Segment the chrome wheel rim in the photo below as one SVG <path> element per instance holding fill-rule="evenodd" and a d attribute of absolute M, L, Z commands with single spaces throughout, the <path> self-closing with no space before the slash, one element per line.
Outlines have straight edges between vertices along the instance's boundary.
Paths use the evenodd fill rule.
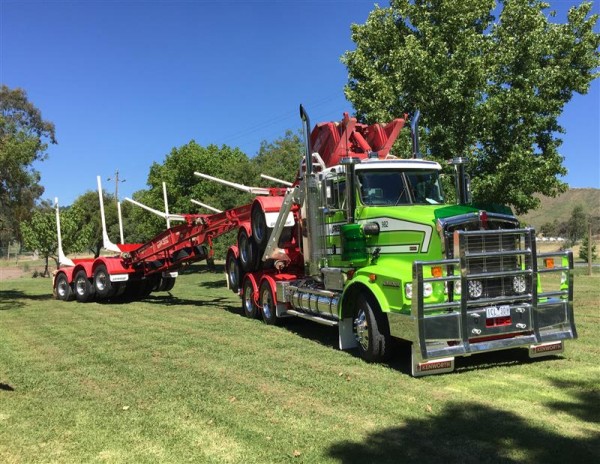
<path fill-rule="evenodd" d="M 60 297 L 65 297 L 67 293 L 68 284 L 65 279 L 60 279 L 57 286 L 57 292 Z"/>
<path fill-rule="evenodd" d="M 107 278 L 106 274 L 102 273 L 101 273 L 97 275 L 96 280 L 96 286 L 97 290 L 101 292 L 105 290 L 106 286 L 106 282 Z"/>
<path fill-rule="evenodd" d="M 253 297 L 252 299 L 253 294 L 253 290 L 252 285 L 248 284 L 247 284 L 244 289 L 244 308 L 247 314 L 252 314 L 254 308 Z"/>
<path fill-rule="evenodd" d="M 369 346 L 369 342 L 368 325 L 366 315 L 363 309 L 360 309 L 354 322 L 355 336 L 357 341 L 363 349 L 363 350 L 367 351 Z"/>
<path fill-rule="evenodd" d="M 86 279 L 84 278 L 78 278 L 76 282 L 76 289 L 77 293 L 81 296 L 85 295 L 86 291 Z"/>
<path fill-rule="evenodd" d="M 262 296 L 263 308 L 263 312 L 266 318 L 269 319 L 272 317 L 272 303 L 268 289 L 264 289 Z"/>

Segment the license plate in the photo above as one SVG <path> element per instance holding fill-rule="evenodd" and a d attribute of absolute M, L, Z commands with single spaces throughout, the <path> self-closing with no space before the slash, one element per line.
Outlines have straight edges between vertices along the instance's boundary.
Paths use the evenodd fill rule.
<path fill-rule="evenodd" d="M 500 305 L 502 306 L 497 306 L 487 307 L 486 310 L 486 318 L 491 318 L 506 317 L 511 315 L 510 312 L 510 306 L 508 305 Z"/>

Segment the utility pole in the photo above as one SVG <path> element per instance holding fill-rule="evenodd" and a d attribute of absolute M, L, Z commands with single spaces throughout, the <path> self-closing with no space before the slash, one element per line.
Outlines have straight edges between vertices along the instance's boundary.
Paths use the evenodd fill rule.
<path fill-rule="evenodd" d="M 592 225 L 591 218 L 590 216 L 588 223 L 588 244 L 587 242 L 588 248 L 587 252 L 588 262 L 588 275 L 591 276 L 592 274 Z"/>
<path fill-rule="evenodd" d="M 119 179 L 119 173 L 118 168 L 115 172 L 114 180 L 115 182 L 115 200 L 117 205 L 119 203 L 118 196 L 118 190 L 119 182 L 124 182 L 127 180 L 125 179 Z M 109 176 L 109 178 L 107 178 L 107 181 L 111 181 L 112 180 Z"/>

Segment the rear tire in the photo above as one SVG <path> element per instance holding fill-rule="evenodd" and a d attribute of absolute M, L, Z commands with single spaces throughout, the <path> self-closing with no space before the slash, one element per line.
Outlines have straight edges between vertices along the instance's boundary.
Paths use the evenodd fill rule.
<path fill-rule="evenodd" d="M 56 298 L 63 301 L 69 301 L 74 299 L 74 294 L 70 284 L 69 284 L 67 276 L 63 273 L 61 273 L 56 277 L 55 286 L 55 290 Z"/>
<path fill-rule="evenodd" d="M 269 325 L 278 325 L 280 321 L 276 314 L 276 300 L 272 291 L 271 286 L 268 281 L 265 280 L 261 285 L 259 294 L 260 298 L 260 304 L 262 316 L 264 322 Z"/>
<path fill-rule="evenodd" d="M 391 340 L 388 319 L 381 311 L 378 304 L 371 295 L 360 294 L 357 300 L 353 317 L 353 328 L 354 334 L 358 343 L 358 350 L 360 357 L 369 362 L 378 362 L 386 360 L 389 356 Z"/>
<path fill-rule="evenodd" d="M 87 302 L 93 299 L 94 295 L 94 287 L 91 282 L 84 270 L 81 270 L 76 273 L 73 284 L 75 296 L 78 302 Z"/>
<path fill-rule="evenodd" d="M 226 272 L 228 284 L 229 288 L 235 293 L 239 292 L 240 284 L 240 266 L 239 261 L 234 252 L 230 251 L 227 255 L 226 262 Z"/>
<path fill-rule="evenodd" d="M 94 273 L 93 281 L 95 293 L 99 299 L 106 299 L 111 297 L 116 293 L 116 288 L 110 280 L 110 276 L 104 264 L 99 264 Z"/>
<path fill-rule="evenodd" d="M 243 288 L 242 307 L 244 314 L 247 318 L 253 319 L 257 318 L 259 314 L 259 310 L 256 302 L 254 286 L 250 278 L 244 280 Z"/>
<path fill-rule="evenodd" d="M 259 251 L 255 241 L 250 238 L 245 228 L 242 228 L 238 235 L 238 242 L 239 258 L 242 270 L 245 272 L 253 272 L 256 268 L 256 262 Z"/>
<path fill-rule="evenodd" d="M 252 235 L 258 246 L 259 250 L 263 250 L 266 248 L 268 240 L 272 232 L 272 228 L 267 227 L 265 213 L 259 203 L 255 203 L 252 208 L 251 217 L 251 223 Z"/>

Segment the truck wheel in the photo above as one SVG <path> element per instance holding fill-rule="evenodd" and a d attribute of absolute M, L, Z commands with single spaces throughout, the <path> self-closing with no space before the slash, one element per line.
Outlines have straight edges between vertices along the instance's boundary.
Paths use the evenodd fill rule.
<path fill-rule="evenodd" d="M 81 270 L 76 273 L 74 281 L 74 290 L 75 296 L 78 302 L 85 302 L 89 301 L 93 298 L 94 294 L 94 287 L 88 278 L 86 272 L 83 270 Z"/>
<path fill-rule="evenodd" d="M 264 211 L 259 203 L 255 203 L 252 208 L 251 217 L 251 222 L 252 234 L 260 250 L 264 250 L 266 248 L 268 240 L 271 234 L 272 228 L 267 227 L 265 215 Z"/>
<path fill-rule="evenodd" d="M 238 241 L 239 257 L 241 266 L 244 272 L 251 272 L 255 270 L 256 258 L 258 251 L 256 243 L 249 237 L 245 229 L 246 228 L 242 228 L 238 235 Z"/>
<path fill-rule="evenodd" d="M 57 299 L 64 301 L 71 301 L 74 297 L 73 291 L 68 281 L 67 277 L 64 273 L 60 273 L 57 277 L 55 283 L 55 291 Z"/>
<path fill-rule="evenodd" d="M 240 267 L 239 262 L 234 253 L 230 251 L 227 256 L 226 261 L 226 272 L 228 283 L 229 288 L 235 293 L 239 292 L 240 282 Z"/>
<path fill-rule="evenodd" d="M 94 287 L 95 292 L 98 298 L 103 299 L 110 298 L 115 293 L 116 289 L 110 280 L 110 276 L 104 264 L 100 264 L 95 270 L 93 279 Z"/>
<path fill-rule="evenodd" d="M 358 350 L 361 357 L 365 360 L 371 362 L 377 362 L 385 360 L 389 354 L 391 338 L 389 332 L 389 324 L 386 317 L 381 311 L 376 301 L 369 295 L 360 294 L 356 303 L 353 320 L 353 328 L 356 339 L 358 343 Z"/>
<path fill-rule="evenodd" d="M 245 316 L 249 318 L 253 319 L 258 317 L 259 311 L 257 306 L 255 302 L 255 293 L 253 284 L 250 278 L 246 278 L 243 285 L 243 289 L 242 308 Z"/>
<path fill-rule="evenodd" d="M 260 287 L 260 304 L 262 315 L 263 320 L 266 324 L 271 325 L 275 325 L 279 324 L 280 320 L 276 314 L 276 300 L 274 296 L 269 282 L 265 280 Z"/>

